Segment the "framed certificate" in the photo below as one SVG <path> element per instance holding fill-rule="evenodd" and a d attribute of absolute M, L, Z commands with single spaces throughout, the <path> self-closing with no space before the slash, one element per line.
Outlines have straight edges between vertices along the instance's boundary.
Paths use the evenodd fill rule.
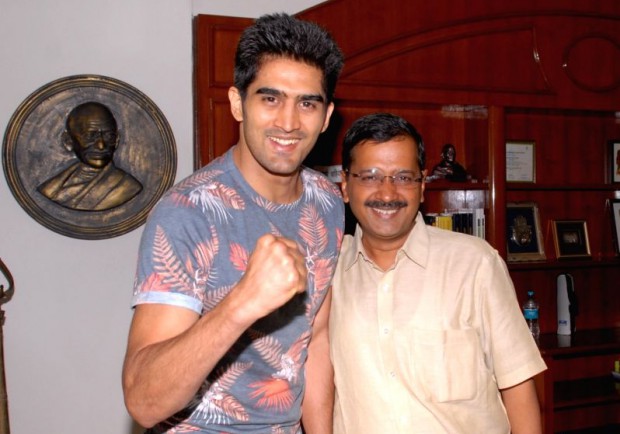
<path fill-rule="evenodd" d="M 535 142 L 531 141 L 508 141 L 506 144 L 506 182 L 535 182 Z"/>

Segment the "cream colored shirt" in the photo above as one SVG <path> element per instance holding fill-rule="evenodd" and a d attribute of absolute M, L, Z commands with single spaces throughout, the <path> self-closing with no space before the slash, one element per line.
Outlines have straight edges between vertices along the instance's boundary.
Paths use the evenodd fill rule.
<path fill-rule="evenodd" d="M 333 297 L 330 321 L 331 355 L 335 372 L 336 398 L 334 413 L 334 434 L 404 434 L 423 433 L 478 434 L 511 433 L 499 390 L 518 384 L 547 368 L 523 318 L 505 263 L 494 249 L 482 239 L 424 225 L 422 215 L 418 214 L 414 228 L 402 249 L 398 252 L 395 265 L 384 273 L 366 257 L 361 241 L 361 227 L 357 227 L 355 236 L 345 236 L 333 283 Z"/>

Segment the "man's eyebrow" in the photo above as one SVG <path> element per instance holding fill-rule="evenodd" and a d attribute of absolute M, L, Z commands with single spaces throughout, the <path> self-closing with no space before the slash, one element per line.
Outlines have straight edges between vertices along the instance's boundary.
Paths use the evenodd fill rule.
<path fill-rule="evenodd" d="M 322 95 L 318 94 L 312 94 L 308 95 L 303 95 L 299 98 L 302 100 L 307 101 L 313 101 L 321 103 L 325 102 L 324 101 L 324 99 Z"/>
<path fill-rule="evenodd" d="M 273 88 L 265 87 L 256 89 L 256 94 L 270 95 L 275 96 L 282 96 L 286 97 L 286 93 L 280 90 Z M 303 94 L 298 97 L 299 100 L 304 101 L 313 101 L 321 103 L 324 103 L 325 100 L 323 96 L 319 94 Z"/>
<path fill-rule="evenodd" d="M 284 95 L 284 93 L 283 92 L 273 88 L 263 87 L 256 90 L 256 94 L 262 94 L 278 96 L 280 95 Z"/>

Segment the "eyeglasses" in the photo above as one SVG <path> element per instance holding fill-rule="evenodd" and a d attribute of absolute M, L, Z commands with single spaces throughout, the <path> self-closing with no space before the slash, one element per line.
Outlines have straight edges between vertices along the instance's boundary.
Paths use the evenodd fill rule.
<path fill-rule="evenodd" d="M 422 182 L 424 178 L 420 175 L 415 174 L 413 171 L 401 171 L 393 175 L 385 175 L 381 170 L 373 168 L 374 169 L 363 170 L 358 173 L 354 173 L 346 171 L 347 174 L 357 179 L 362 186 L 371 187 L 377 187 L 382 184 L 385 178 L 389 178 L 396 187 L 413 187 L 414 185 Z"/>

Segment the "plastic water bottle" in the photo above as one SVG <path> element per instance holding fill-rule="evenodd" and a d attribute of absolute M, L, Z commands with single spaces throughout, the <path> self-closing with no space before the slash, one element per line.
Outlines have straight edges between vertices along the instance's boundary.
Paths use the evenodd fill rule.
<path fill-rule="evenodd" d="M 540 334 L 539 317 L 539 306 L 538 302 L 534 298 L 534 291 L 528 291 L 528 297 L 527 301 L 523 305 L 523 313 L 529 328 L 534 338 L 534 339 L 538 340 Z"/>

